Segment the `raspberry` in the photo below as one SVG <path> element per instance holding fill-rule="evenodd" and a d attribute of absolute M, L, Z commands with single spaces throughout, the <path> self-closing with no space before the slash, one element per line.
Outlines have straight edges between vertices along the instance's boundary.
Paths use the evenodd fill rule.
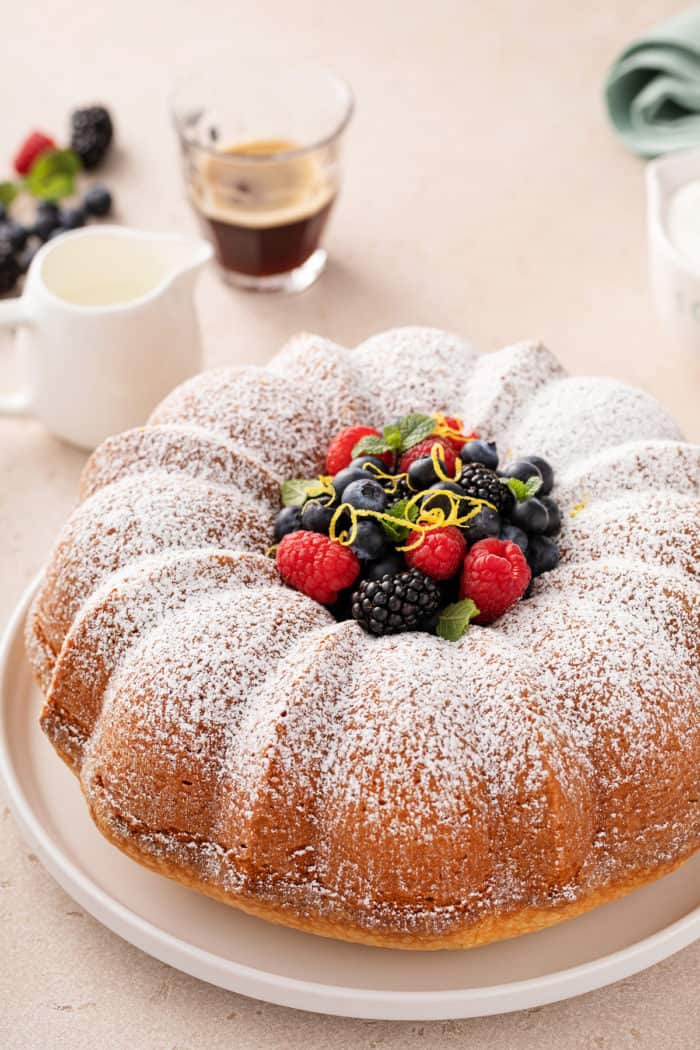
<path fill-rule="evenodd" d="M 456 452 L 446 439 L 438 437 L 430 437 L 409 448 L 402 456 L 400 462 L 400 473 L 406 473 L 413 462 L 420 458 L 430 456 L 434 445 L 439 445 L 442 451 L 437 454 L 444 466 L 445 471 L 448 475 L 453 476 L 456 462 Z"/>
<path fill-rule="evenodd" d="M 514 543 L 493 538 L 488 538 L 475 543 L 466 557 L 460 582 L 460 598 L 472 598 L 481 612 L 474 622 L 481 624 L 490 624 L 522 597 L 531 579 L 531 571 L 521 549 Z"/>
<path fill-rule="evenodd" d="M 420 546 L 405 552 L 406 562 L 410 568 L 416 568 L 435 580 L 446 580 L 455 574 L 462 564 L 466 551 L 466 542 L 460 530 L 454 525 L 435 529 L 423 534 L 424 538 Z M 406 546 L 416 542 L 421 534 L 417 532 L 411 532 L 406 542 Z"/>
<path fill-rule="evenodd" d="M 326 474 L 333 476 L 349 465 L 353 458 L 353 450 L 356 444 L 365 436 L 373 436 L 381 438 L 381 433 L 372 427 L 364 426 L 348 427 L 334 437 L 329 446 L 326 456 Z M 393 465 L 393 454 L 388 451 L 377 456 L 390 467 Z"/>
<path fill-rule="evenodd" d="M 458 438 L 448 437 L 444 439 L 452 446 L 457 453 L 461 452 L 463 447 L 466 442 L 477 437 L 476 433 L 466 434 L 462 434 L 462 421 L 456 417 L 448 416 L 444 416 L 444 420 L 451 429 L 458 431 L 462 435 Z"/>
<path fill-rule="evenodd" d="M 15 155 L 14 160 L 14 168 L 19 175 L 26 175 L 39 155 L 47 151 L 56 149 L 56 145 L 53 139 L 41 132 L 35 131 L 28 135 Z"/>
<path fill-rule="evenodd" d="M 353 551 L 320 533 L 304 531 L 297 531 L 284 536 L 277 549 L 276 562 L 279 573 L 286 583 L 324 605 L 331 605 L 338 599 L 338 592 L 354 583 L 360 571 L 360 563 Z"/>

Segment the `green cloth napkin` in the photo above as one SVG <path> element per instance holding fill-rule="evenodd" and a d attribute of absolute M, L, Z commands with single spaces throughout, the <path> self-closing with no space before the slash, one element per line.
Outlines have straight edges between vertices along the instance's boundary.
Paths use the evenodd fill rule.
<path fill-rule="evenodd" d="M 626 49 L 610 69 L 605 86 L 605 96 L 610 118 L 616 130 L 629 149 L 643 156 L 648 157 L 693 146 L 700 145 L 700 7 L 695 7 L 672 18 Z"/>

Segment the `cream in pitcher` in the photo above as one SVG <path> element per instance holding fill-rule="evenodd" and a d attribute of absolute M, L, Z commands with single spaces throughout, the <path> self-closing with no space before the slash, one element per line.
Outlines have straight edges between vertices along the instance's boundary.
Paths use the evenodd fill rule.
<path fill-rule="evenodd" d="M 89 450 L 110 434 L 144 423 L 152 409 L 172 387 L 199 370 L 201 360 L 200 338 L 193 300 L 194 278 L 212 253 L 208 243 L 188 236 L 149 233 L 113 226 L 78 230 L 48 242 L 32 260 L 23 296 L 0 303 L 0 323 L 18 327 L 17 344 L 20 391 L 0 399 L 0 414 L 27 414 L 40 418 L 55 435 Z"/>

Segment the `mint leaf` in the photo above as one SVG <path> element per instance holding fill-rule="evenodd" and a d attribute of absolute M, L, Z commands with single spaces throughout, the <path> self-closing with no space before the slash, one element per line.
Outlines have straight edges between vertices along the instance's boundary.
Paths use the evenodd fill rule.
<path fill-rule="evenodd" d="M 479 615 L 479 609 L 471 599 L 464 599 L 445 607 L 440 616 L 437 627 L 438 636 L 449 641 L 457 641 L 467 630 L 472 619 Z"/>
<path fill-rule="evenodd" d="M 408 527 L 399 521 L 393 522 L 381 518 L 380 523 L 385 533 L 390 540 L 395 543 L 399 543 L 406 539 L 410 531 Z M 393 518 L 407 518 L 414 521 L 418 515 L 418 511 L 416 507 L 412 507 L 407 516 L 407 507 L 408 501 L 404 499 L 398 501 L 390 506 L 385 513 Z"/>
<path fill-rule="evenodd" d="M 377 455 L 391 450 L 391 448 L 382 437 L 378 437 L 373 435 L 367 435 L 359 440 L 357 444 L 353 447 L 352 456 L 354 458 L 365 455 Z"/>
<path fill-rule="evenodd" d="M 433 417 L 417 413 L 412 413 L 400 419 L 396 425 L 401 435 L 400 450 L 403 452 L 429 437 L 433 433 L 436 424 Z"/>
<path fill-rule="evenodd" d="M 20 188 L 18 184 L 9 180 L 7 181 L 0 181 L 0 203 L 8 207 L 13 201 L 19 192 Z"/>
<path fill-rule="evenodd" d="M 388 424 L 383 431 L 384 439 L 388 447 L 392 450 L 400 450 L 402 446 L 402 432 L 399 424 Z"/>
<path fill-rule="evenodd" d="M 508 488 L 517 501 L 521 501 L 527 498 L 526 491 L 526 487 L 525 483 L 518 479 L 514 478 L 500 478 L 501 482 Z"/>
<path fill-rule="evenodd" d="M 307 497 L 314 489 L 318 490 L 314 493 L 318 495 L 324 490 L 317 479 L 291 479 L 284 482 L 281 487 L 281 498 L 284 506 L 299 506 L 303 504 Z"/>
<path fill-rule="evenodd" d="M 519 503 L 533 497 L 540 489 L 543 483 L 542 478 L 535 475 L 526 482 L 524 482 L 516 478 L 501 478 L 502 483 L 506 484 L 509 489 Z"/>
<path fill-rule="evenodd" d="M 36 197 L 48 200 L 57 200 L 72 195 L 75 190 L 75 176 L 81 169 L 81 161 L 77 154 L 71 150 L 52 150 L 39 155 L 26 178 L 26 186 L 30 193 Z"/>
<path fill-rule="evenodd" d="M 407 537 L 409 533 L 409 529 L 397 521 L 396 523 L 382 519 L 380 522 L 382 529 L 389 540 L 395 544 L 402 543 Z"/>
<path fill-rule="evenodd" d="M 528 480 L 525 485 L 527 494 L 527 498 L 532 498 L 538 493 L 543 483 L 543 479 L 535 475 Z"/>

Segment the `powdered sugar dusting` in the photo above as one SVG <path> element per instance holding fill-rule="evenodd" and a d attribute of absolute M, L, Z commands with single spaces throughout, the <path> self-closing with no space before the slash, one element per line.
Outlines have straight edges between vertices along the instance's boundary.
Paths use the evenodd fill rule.
<path fill-rule="evenodd" d="M 556 471 L 595 453 L 626 442 L 652 438 L 681 440 L 681 435 L 677 426 L 649 395 L 611 379 L 583 377 L 567 377 L 545 386 L 527 402 L 524 417 L 513 427 L 507 430 L 504 439 L 506 447 L 511 447 L 519 454 L 539 454 L 549 459 Z"/>
<path fill-rule="evenodd" d="M 116 835 L 239 897 L 271 902 L 283 911 L 398 937 L 444 935 L 492 916 L 582 899 L 618 879 L 657 869 L 692 852 L 700 841 L 698 773 L 700 766 L 700 582 L 700 449 L 679 441 L 677 428 L 648 396 L 608 380 L 568 379 L 547 350 L 531 342 L 480 358 L 457 338 L 431 329 L 397 329 L 349 351 L 310 334 L 290 343 L 268 369 L 223 369 L 194 379 L 171 394 L 144 429 L 109 440 L 86 467 L 85 492 L 90 494 L 65 528 L 28 628 L 36 666 L 58 657 L 44 720 L 48 732 L 78 766 L 89 802 Z M 457 644 L 422 634 L 375 639 L 282 585 L 261 553 L 271 540 L 275 479 L 318 471 L 328 439 L 339 426 L 362 422 L 378 425 L 409 410 L 452 410 L 514 454 L 543 453 L 558 469 L 555 495 L 563 510 L 561 568 L 535 581 L 533 596 L 514 607 L 492 628 L 473 627 Z"/>

